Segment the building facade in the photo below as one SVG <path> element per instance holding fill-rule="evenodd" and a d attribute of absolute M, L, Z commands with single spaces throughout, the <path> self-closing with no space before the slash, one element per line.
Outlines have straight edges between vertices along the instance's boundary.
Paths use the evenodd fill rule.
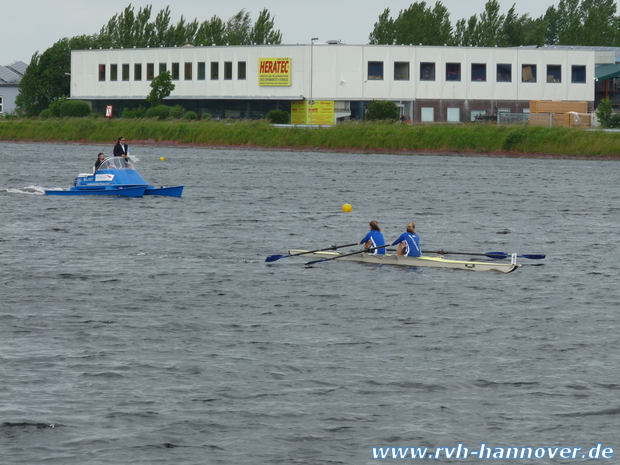
<path fill-rule="evenodd" d="M 71 58 L 71 98 L 91 101 L 94 111 L 103 114 L 107 106 L 113 106 L 113 116 L 120 116 L 122 109 L 148 105 L 145 99 L 151 90 L 151 82 L 163 69 L 171 72 L 175 88 L 165 104 L 180 104 L 187 110 L 222 118 L 263 118 L 271 108 L 289 111 L 304 101 L 311 111 L 316 101 L 333 102 L 334 120 L 363 119 L 365 107 L 374 100 L 389 100 L 395 102 L 407 120 L 424 122 L 470 122 L 480 115 L 490 115 L 502 111 L 517 113 L 528 112 L 531 100 L 587 101 L 592 109 L 595 102 L 595 69 L 598 64 L 615 64 L 615 54 L 593 50 L 553 49 L 529 47 L 509 48 L 361 45 L 349 45 L 337 43 L 299 45 L 193 46 L 169 48 L 121 49 L 73 51 Z"/>
<path fill-rule="evenodd" d="M 26 70 L 27 66 L 23 61 L 18 61 L 6 66 L 0 66 L 0 116 L 2 116 L 13 113 L 16 109 L 15 100 L 19 92 L 19 84 Z"/>

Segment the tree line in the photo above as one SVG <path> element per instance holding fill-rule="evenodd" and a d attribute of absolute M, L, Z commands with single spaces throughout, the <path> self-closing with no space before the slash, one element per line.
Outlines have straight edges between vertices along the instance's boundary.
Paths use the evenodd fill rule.
<path fill-rule="evenodd" d="M 558 4 L 547 9 L 544 15 L 534 19 L 528 14 L 517 15 L 514 4 L 504 15 L 500 11 L 499 0 L 488 0 L 481 14 L 458 20 L 452 25 L 447 8 L 439 0 L 432 7 L 424 1 L 415 2 L 392 18 L 390 9 L 386 8 L 379 16 L 369 37 L 369 44 L 404 45 L 496 46 L 503 47 L 556 45 L 620 46 L 620 18 L 616 14 L 615 0 L 560 0 Z M 226 21 L 216 16 L 202 22 L 186 20 L 183 16 L 176 24 L 172 24 L 169 6 L 162 10 L 152 19 L 152 6 L 143 7 L 137 11 L 130 5 L 120 13 L 112 17 L 97 34 L 63 38 L 41 54 L 35 53 L 19 86 L 20 92 L 16 99 L 18 112 L 27 116 L 36 116 L 56 99 L 70 95 L 70 50 L 96 48 L 169 47 L 188 45 L 223 45 L 282 44 L 282 35 L 267 9 L 263 9 L 254 23 L 245 8 Z"/>
<path fill-rule="evenodd" d="M 136 11 L 130 4 L 124 11 L 112 17 L 97 34 L 76 36 L 71 38 L 62 38 L 41 54 L 35 53 L 19 85 L 20 92 L 16 98 L 16 105 L 20 113 L 26 116 L 37 116 L 55 100 L 70 95 L 70 70 L 71 50 L 82 50 L 93 48 L 169 47 L 190 45 L 227 45 L 280 44 L 282 40 L 282 33 L 274 28 L 274 21 L 267 9 L 263 9 L 253 23 L 249 13 L 243 9 L 226 21 L 216 16 L 202 22 L 195 19 L 189 22 L 182 16 L 176 24 L 172 24 L 169 6 L 162 10 L 151 20 L 152 6 L 143 7 Z"/>
<path fill-rule="evenodd" d="M 557 6 L 550 6 L 542 16 L 533 19 L 529 14 L 517 15 L 514 3 L 505 15 L 500 13 L 500 2 L 496 0 L 488 0 L 481 15 L 473 15 L 467 19 L 460 19 L 452 26 L 447 8 L 438 0 L 432 8 L 424 1 L 413 3 L 407 8 L 400 11 L 396 17 L 392 17 L 390 9 L 386 8 L 380 16 L 369 36 L 369 44 L 398 45 L 442 45 L 458 46 L 501 47 L 557 45 L 602 46 L 620 46 L 620 17 L 616 16 L 616 5 L 614 0 L 560 0 Z"/>

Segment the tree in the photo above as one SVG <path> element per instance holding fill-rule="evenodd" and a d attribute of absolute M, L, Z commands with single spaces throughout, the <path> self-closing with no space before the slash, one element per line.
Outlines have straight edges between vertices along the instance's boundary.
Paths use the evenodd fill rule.
<path fill-rule="evenodd" d="M 200 26 L 197 32 L 195 43 L 198 45 L 226 45 L 226 25 L 219 17 L 213 16 L 210 20 L 204 21 Z"/>
<path fill-rule="evenodd" d="M 260 13 L 258 18 L 254 25 L 251 29 L 249 35 L 249 43 L 254 44 L 280 44 L 282 40 L 282 35 L 280 31 L 274 31 L 274 20 L 272 20 L 267 9 L 263 9 Z"/>
<path fill-rule="evenodd" d="M 170 71 L 163 71 L 156 77 L 155 77 L 151 83 L 152 90 L 146 98 L 146 100 L 150 103 L 152 107 L 155 107 L 162 104 L 164 99 L 170 95 L 176 86 L 172 83 L 172 77 Z"/>
<path fill-rule="evenodd" d="M 390 101 L 378 101 L 374 100 L 368 107 L 365 115 L 365 119 L 373 121 L 391 121 L 396 122 L 400 116 L 400 112 L 397 106 L 394 102 Z"/>
<path fill-rule="evenodd" d="M 249 43 L 249 34 L 252 26 L 251 26 L 250 14 L 243 9 L 228 20 L 226 27 L 227 45 L 243 45 Z"/>
<path fill-rule="evenodd" d="M 380 44 L 384 45 L 401 44 L 445 45 L 452 42 L 452 28 L 447 10 L 439 0 L 432 9 L 426 6 L 426 1 L 412 3 L 409 8 L 400 11 L 398 17 L 394 20 L 389 17 L 390 11 L 387 7 L 374 25 L 374 29 L 369 38 L 370 44 Z"/>
<path fill-rule="evenodd" d="M 378 21 L 374 24 L 374 28 L 369 37 L 369 44 L 393 45 L 395 42 L 395 29 L 394 20 L 390 16 L 390 9 L 387 7 L 379 17 Z"/>
<path fill-rule="evenodd" d="M 70 94 L 70 51 L 77 48 L 87 48 L 95 44 L 95 39 L 88 36 L 79 36 L 72 39 L 64 38 L 60 40 L 42 54 L 35 52 L 27 69 L 18 87 L 19 91 L 15 101 L 18 108 L 27 116 L 37 116 L 56 99 Z"/>

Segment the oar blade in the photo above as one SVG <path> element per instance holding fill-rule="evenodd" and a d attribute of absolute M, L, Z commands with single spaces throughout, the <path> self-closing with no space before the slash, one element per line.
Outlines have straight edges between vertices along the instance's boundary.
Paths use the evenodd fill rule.
<path fill-rule="evenodd" d="M 503 259 L 507 258 L 510 256 L 506 253 L 502 252 L 490 252 L 485 254 L 488 258 Z"/>
<path fill-rule="evenodd" d="M 547 255 L 543 254 L 526 254 L 524 255 L 519 255 L 519 257 L 530 259 L 545 259 Z"/>
<path fill-rule="evenodd" d="M 268 262 L 273 262 L 286 257 L 286 255 L 270 255 L 272 256 L 268 256 L 265 261 Z"/>

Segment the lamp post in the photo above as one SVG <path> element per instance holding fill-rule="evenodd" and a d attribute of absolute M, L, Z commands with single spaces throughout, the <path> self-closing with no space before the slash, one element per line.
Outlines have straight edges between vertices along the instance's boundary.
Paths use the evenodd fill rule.
<path fill-rule="evenodd" d="M 310 125 L 312 128 L 313 122 L 313 107 L 314 103 L 313 98 L 313 49 L 314 41 L 319 39 L 317 38 L 311 38 L 311 51 L 310 74 Z"/>

